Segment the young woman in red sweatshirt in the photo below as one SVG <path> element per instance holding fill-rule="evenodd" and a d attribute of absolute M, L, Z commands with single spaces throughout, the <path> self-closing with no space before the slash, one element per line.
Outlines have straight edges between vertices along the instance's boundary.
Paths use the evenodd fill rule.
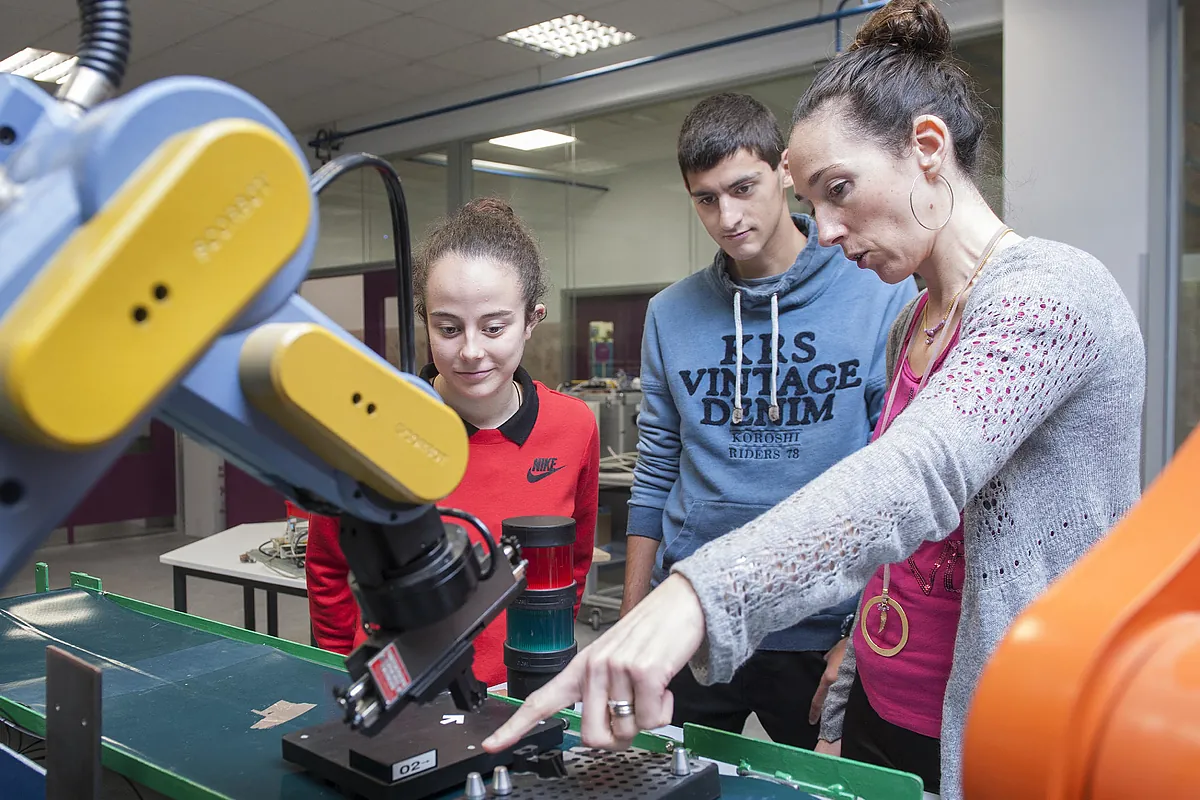
<path fill-rule="evenodd" d="M 498 539 L 505 518 L 529 515 L 554 515 L 574 518 L 577 527 L 572 567 L 576 584 L 576 614 L 592 559 L 598 498 L 599 440 L 595 417 L 585 403 L 537 383 L 520 365 L 526 343 L 546 310 L 540 301 L 548 288 L 537 243 L 506 202 L 491 198 L 474 200 L 440 223 L 417 251 L 414 279 L 417 314 L 426 324 L 433 360 L 420 374 L 463 419 L 469 435 L 469 461 L 463 481 L 439 506 L 462 509 L 476 515 Z M 346 653 L 364 639 L 358 608 L 348 586 L 348 569 L 337 542 L 337 521 L 314 516 L 310 522 L 306 567 L 313 632 L 321 648 Z M 503 652 L 505 618 L 503 613 L 475 640 L 475 676 L 491 687 L 506 680 Z M 478 532 L 466 526 L 475 541 Z"/>

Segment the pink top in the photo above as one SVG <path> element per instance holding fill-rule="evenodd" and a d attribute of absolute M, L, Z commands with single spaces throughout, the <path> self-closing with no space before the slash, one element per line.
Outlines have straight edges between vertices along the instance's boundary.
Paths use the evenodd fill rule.
<path fill-rule="evenodd" d="M 962 520 L 945 541 L 925 541 L 905 563 L 890 565 L 889 597 L 907 614 L 909 635 L 905 647 L 895 656 L 885 657 L 872 650 L 863 636 L 861 620 L 854 633 L 855 658 L 861 684 L 876 714 L 892 724 L 932 738 L 940 738 L 943 698 L 952 662 L 965 569 Z M 909 404 L 918 392 L 921 376 L 915 376 L 904 355 L 921 315 L 927 296 L 923 295 L 915 310 L 913 323 L 901 351 L 901 360 L 893 380 L 898 383 L 892 407 L 879 421 L 872 436 L 873 442 Z M 879 633 L 880 607 L 878 603 L 862 610 L 871 639 L 884 650 L 899 644 L 902 632 L 901 618 L 894 607 L 889 610 L 884 631 Z M 866 585 L 862 599 L 864 604 L 883 593 L 883 570 L 882 566 Z M 955 331 L 945 350 L 930 369 L 939 370 L 950 350 L 957 344 L 959 331 Z"/>

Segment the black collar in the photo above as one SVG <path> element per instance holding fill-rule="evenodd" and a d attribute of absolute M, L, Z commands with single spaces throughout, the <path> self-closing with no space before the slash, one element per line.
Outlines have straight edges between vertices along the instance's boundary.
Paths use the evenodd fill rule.
<path fill-rule="evenodd" d="M 506 438 L 520 446 L 524 444 L 531 434 L 539 412 L 539 403 L 536 388 L 531 377 L 523 367 L 518 366 L 514 376 L 521 390 L 522 400 L 520 407 L 513 415 L 498 427 L 499 432 Z M 420 371 L 420 377 L 432 385 L 438 373 L 435 365 L 431 362 Z M 463 420 L 469 436 L 473 436 L 479 429 L 467 421 Z"/>

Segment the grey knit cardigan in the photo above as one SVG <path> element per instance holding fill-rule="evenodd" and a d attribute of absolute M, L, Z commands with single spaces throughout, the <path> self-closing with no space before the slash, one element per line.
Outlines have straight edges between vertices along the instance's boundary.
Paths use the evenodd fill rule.
<path fill-rule="evenodd" d="M 1145 382 L 1145 351 L 1136 316 L 1111 274 L 1097 259 L 1069 245 L 1028 237 L 992 256 L 965 303 L 959 342 L 923 390 L 875 443 L 846 458 L 759 518 L 705 546 L 673 568 L 691 582 L 704 609 L 707 636 L 690 666 L 702 684 L 728 682 L 765 636 L 859 592 L 881 564 L 903 562 L 923 541 L 944 539 L 964 520 L 966 570 L 953 663 L 943 704 L 942 798 L 961 799 L 961 752 L 967 712 L 986 661 L 1015 618 L 1114 524 L 1139 498 L 1141 421 Z M 822 738 L 837 739 L 855 663 L 849 651 L 823 719 Z M 888 373 L 894 366 L 909 307 L 892 328 Z"/>

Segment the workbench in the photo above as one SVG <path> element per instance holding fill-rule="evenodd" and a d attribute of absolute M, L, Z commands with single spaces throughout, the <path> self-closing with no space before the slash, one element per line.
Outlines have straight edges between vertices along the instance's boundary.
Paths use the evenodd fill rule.
<path fill-rule="evenodd" d="M 39 565 L 38 593 L 0 600 L 0 715 L 37 735 L 44 735 L 46 646 L 52 644 L 102 669 L 103 766 L 172 800 L 334 800 L 339 794 L 281 759 L 283 734 L 342 717 L 332 697 L 332 687 L 349 682 L 339 655 L 104 592 L 98 579 L 75 573 L 69 589 L 50 591 L 44 565 Z M 738 764 L 791 785 L 729 774 L 722 776 L 723 800 L 810 800 L 810 795 L 795 788 L 795 782 L 830 788 L 821 795 L 840 800 L 857 796 L 867 800 L 922 800 L 919 780 L 912 776 L 688 725 L 680 742 L 664 736 L 643 733 L 634 746 L 661 753 L 681 745 L 734 771 Z M 572 730 L 578 729 L 578 714 L 562 712 Z M 516 702 L 494 695 L 488 702 Z"/>
<path fill-rule="evenodd" d="M 279 521 L 240 525 L 197 540 L 160 556 L 160 563 L 172 567 L 174 584 L 174 609 L 183 612 L 187 611 L 187 581 L 189 577 L 233 584 L 242 587 L 244 602 L 244 625 L 247 630 L 256 630 L 255 590 L 262 590 L 266 593 L 267 635 L 278 636 L 278 593 L 307 597 L 307 586 L 303 573 L 288 575 L 256 561 L 242 562 L 239 557 L 244 553 L 255 550 L 273 538 L 285 535 L 285 522 Z"/>

